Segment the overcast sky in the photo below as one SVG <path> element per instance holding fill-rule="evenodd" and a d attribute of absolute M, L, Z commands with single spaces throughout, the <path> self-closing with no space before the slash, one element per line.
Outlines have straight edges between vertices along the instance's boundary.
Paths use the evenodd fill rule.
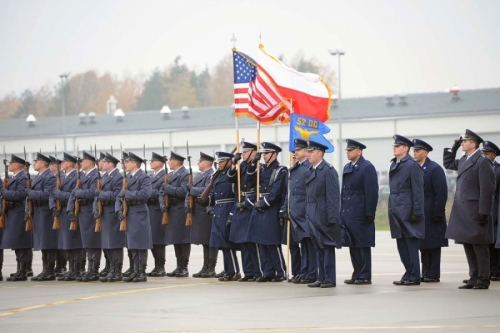
<path fill-rule="evenodd" d="M 232 33 L 236 35 L 238 49 L 242 51 L 258 47 L 260 32 L 267 51 L 277 56 L 281 54 L 290 60 L 301 49 L 307 58 L 313 57 L 323 63 L 329 63 L 336 71 L 337 59 L 327 53 L 330 48 L 341 48 L 347 53 L 342 58 L 342 97 L 352 97 L 442 91 L 456 84 L 462 89 L 500 87 L 500 1 L 496 0 L 379 0 L 319 1 L 289 0 L 285 1 L 261 0 L 134 1 L 128 0 L 0 0 L 0 97 L 12 92 L 18 94 L 25 89 L 36 89 L 45 84 L 57 85 L 62 72 L 78 73 L 91 69 L 110 72 L 119 76 L 127 74 L 148 76 L 155 67 L 163 68 L 179 55 L 188 66 L 201 70 L 207 65 L 210 69 L 224 56 L 230 53 Z"/>

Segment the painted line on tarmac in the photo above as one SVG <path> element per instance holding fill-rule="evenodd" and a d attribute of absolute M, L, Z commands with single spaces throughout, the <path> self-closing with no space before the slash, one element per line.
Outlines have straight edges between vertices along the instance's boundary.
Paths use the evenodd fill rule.
<path fill-rule="evenodd" d="M 180 288 L 196 286 L 206 285 L 211 283 L 195 283 L 191 284 L 173 285 L 161 287 L 155 287 L 136 289 L 127 290 L 95 295 L 65 300 L 46 303 L 27 307 L 19 308 L 3 312 L 0 313 L 0 317 L 2 317 L 24 312 L 52 306 L 66 304 L 81 301 L 91 300 L 109 297 L 116 296 L 138 293 L 168 289 Z"/>

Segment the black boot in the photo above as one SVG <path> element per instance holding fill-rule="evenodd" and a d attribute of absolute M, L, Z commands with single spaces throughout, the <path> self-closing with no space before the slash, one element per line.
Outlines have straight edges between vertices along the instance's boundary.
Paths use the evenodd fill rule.
<path fill-rule="evenodd" d="M 90 274 L 86 276 L 86 282 L 91 282 L 100 280 L 99 279 L 99 262 L 98 262 L 94 260 L 91 263 L 91 265 Z"/>
<path fill-rule="evenodd" d="M 90 277 L 92 273 L 92 271 L 93 261 L 89 260 L 88 261 L 87 266 L 87 270 L 85 273 L 81 275 L 81 279 L 79 281 L 77 278 L 77 281 L 82 282 L 88 282 Z"/>
<path fill-rule="evenodd" d="M 181 267 L 179 271 L 175 276 L 178 277 L 188 277 L 189 275 L 188 267 L 189 259 L 183 258 Z"/>
<path fill-rule="evenodd" d="M 209 258 L 208 262 L 208 266 L 206 272 L 201 275 L 201 278 L 215 278 L 216 276 L 215 268 L 216 266 L 216 260 L 212 258 Z"/>
<path fill-rule="evenodd" d="M 108 282 L 112 279 L 115 274 L 115 270 L 114 269 L 110 262 L 110 267 L 106 267 L 98 273 L 100 283 L 101 282 Z M 107 269 L 108 273 L 104 276 L 100 275 L 103 274 Z"/>
<path fill-rule="evenodd" d="M 177 265 L 176 269 L 175 269 L 171 272 L 170 273 L 166 273 L 166 276 L 171 277 L 175 277 L 178 272 L 180 271 L 181 267 L 180 268 L 181 263 L 179 258 L 177 258 Z"/>
<path fill-rule="evenodd" d="M 11 272 L 10 277 L 12 277 L 19 273 L 20 269 L 20 264 L 19 260 L 16 259 L 17 263 L 17 268 L 16 273 L 12 273 Z M 0 270 L 0 278 L 2 274 L 1 273 L 1 267 Z M 9 281 L 8 278 L 7 281 Z M 1 279 L 0 281 L 2 281 Z"/>
<path fill-rule="evenodd" d="M 66 281 L 66 279 L 69 275 L 73 275 L 74 277 L 74 263 L 73 259 L 70 259 L 69 262 L 69 268 L 67 272 L 62 276 L 61 277 L 57 277 L 57 281 Z"/>
<path fill-rule="evenodd" d="M 7 280 L 7 281 L 14 282 L 23 281 L 27 281 L 26 270 L 26 263 L 20 263 L 19 266 L 19 271 L 13 276 L 8 277 Z M 1 272 L 0 274 L 1 276 Z"/>
<path fill-rule="evenodd" d="M 137 275 L 133 280 L 133 282 L 146 282 L 147 280 L 147 276 L 145 271 L 146 269 L 146 265 L 141 263 L 139 271 Z"/>
<path fill-rule="evenodd" d="M 74 259 L 73 264 L 73 272 L 69 271 L 71 272 L 66 276 L 64 281 L 77 281 L 79 278 L 81 282 L 81 262 L 79 261 L 75 261 Z M 71 266 L 71 261 L 70 264 Z"/>
<path fill-rule="evenodd" d="M 103 250 L 105 258 L 105 267 L 99 272 L 99 276 L 102 277 L 106 277 L 106 280 L 109 273 L 110 273 L 110 269 L 111 265 L 108 251 L 107 250 Z M 106 281 L 102 281 L 102 282 L 106 282 L 107 280 Z M 101 282 L 101 279 L 100 280 Z"/>
<path fill-rule="evenodd" d="M 122 272 L 122 263 L 118 263 L 114 265 L 114 273 L 112 277 L 110 278 L 108 278 L 108 282 L 115 282 L 122 281 L 123 277 Z"/>
<path fill-rule="evenodd" d="M 47 265 L 47 269 L 45 275 L 38 279 L 38 281 L 53 281 L 56 279 L 55 272 L 55 262 L 49 262 Z"/>
<path fill-rule="evenodd" d="M 32 260 L 33 262 L 33 251 L 34 250 L 30 249 L 28 251 L 28 257 L 29 257 L 26 268 L 26 276 L 29 277 L 33 277 Z"/>
<path fill-rule="evenodd" d="M 158 258 L 155 258 L 155 266 L 152 270 L 152 271 L 146 274 L 147 276 L 152 277 L 156 277 L 156 273 L 158 269 Z"/>
<path fill-rule="evenodd" d="M 134 263 L 131 257 L 129 257 L 129 268 L 123 273 L 123 277 L 128 277 L 133 273 L 134 269 Z"/>
<path fill-rule="evenodd" d="M 36 276 L 33 276 L 31 279 L 31 281 L 38 281 L 43 278 L 42 277 L 46 275 L 47 271 L 47 262 L 45 261 L 43 261 L 42 266 L 43 264 L 43 269 L 41 273 Z"/>

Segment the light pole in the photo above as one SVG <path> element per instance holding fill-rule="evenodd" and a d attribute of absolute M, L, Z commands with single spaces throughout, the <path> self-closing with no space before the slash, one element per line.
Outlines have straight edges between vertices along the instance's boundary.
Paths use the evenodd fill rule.
<path fill-rule="evenodd" d="M 63 129 L 64 151 L 67 151 L 66 146 L 66 129 L 65 110 L 65 86 L 67 82 L 68 77 L 71 73 L 64 73 L 58 76 L 61 78 L 61 85 L 62 103 L 62 107 L 63 125 Z"/>
<path fill-rule="evenodd" d="M 337 96 L 339 103 L 341 99 L 341 56 L 345 55 L 345 51 L 338 49 L 328 49 L 329 53 L 334 56 L 337 56 L 338 62 L 338 92 Z M 338 148 L 341 149 L 342 145 L 343 138 L 342 137 L 342 118 L 340 105 L 338 105 L 339 137 L 339 143 Z M 342 172 L 343 168 L 343 156 L 341 150 L 339 150 L 339 172 Z"/>

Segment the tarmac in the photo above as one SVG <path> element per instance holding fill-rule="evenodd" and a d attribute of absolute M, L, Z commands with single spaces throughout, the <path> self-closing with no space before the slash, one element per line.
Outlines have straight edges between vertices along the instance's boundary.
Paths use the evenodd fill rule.
<path fill-rule="evenodd" d="M 442 274 L 440 283 L 423 283 L 419 286 L 394 286 L 392 281 L 401 279 L 403 268 L 398 256 L 395 241 L 391 239 L 388 231 L 379 231 L 377 235 L 377 245 L 372 251 L 373 269 L 373 285 L 344 285 L 343 280 L 349 278 L 352 271 L 348 249 L 337 250 L 337 287 L 328 289 L 314 288 L 285 282 L 277 283 L 256 283 L 220 282 L 215 279 L 183 278 L 149 278 L 147 283 L 55 282 L 0 282 L 0 333 L 33 331 L 38 333 L 55 332 L 333 332 L 500 332 L 500 282 L 492 282 L 489 290 L 462 290 L 456 289 L 469 274 L 463 247 L 453 244 L 442 250 Z M 190 274 L 200 271 L 202 264 L 202 246 L 192 246 Z M 13 251 L 5 251 L 3 278 L 15 271 L 15 257 Z M 172 271 L 175 260 L 172 246 L 167 248 L 167 269 Z M 41 269 L 41 253 L 35 252 L 34 268 L 37 275 Z M 217 270 L 222 270 L 222 260 L 220 252 Z M 148 272 L 153 266 L 153 259 L 150 254 Z"/>

